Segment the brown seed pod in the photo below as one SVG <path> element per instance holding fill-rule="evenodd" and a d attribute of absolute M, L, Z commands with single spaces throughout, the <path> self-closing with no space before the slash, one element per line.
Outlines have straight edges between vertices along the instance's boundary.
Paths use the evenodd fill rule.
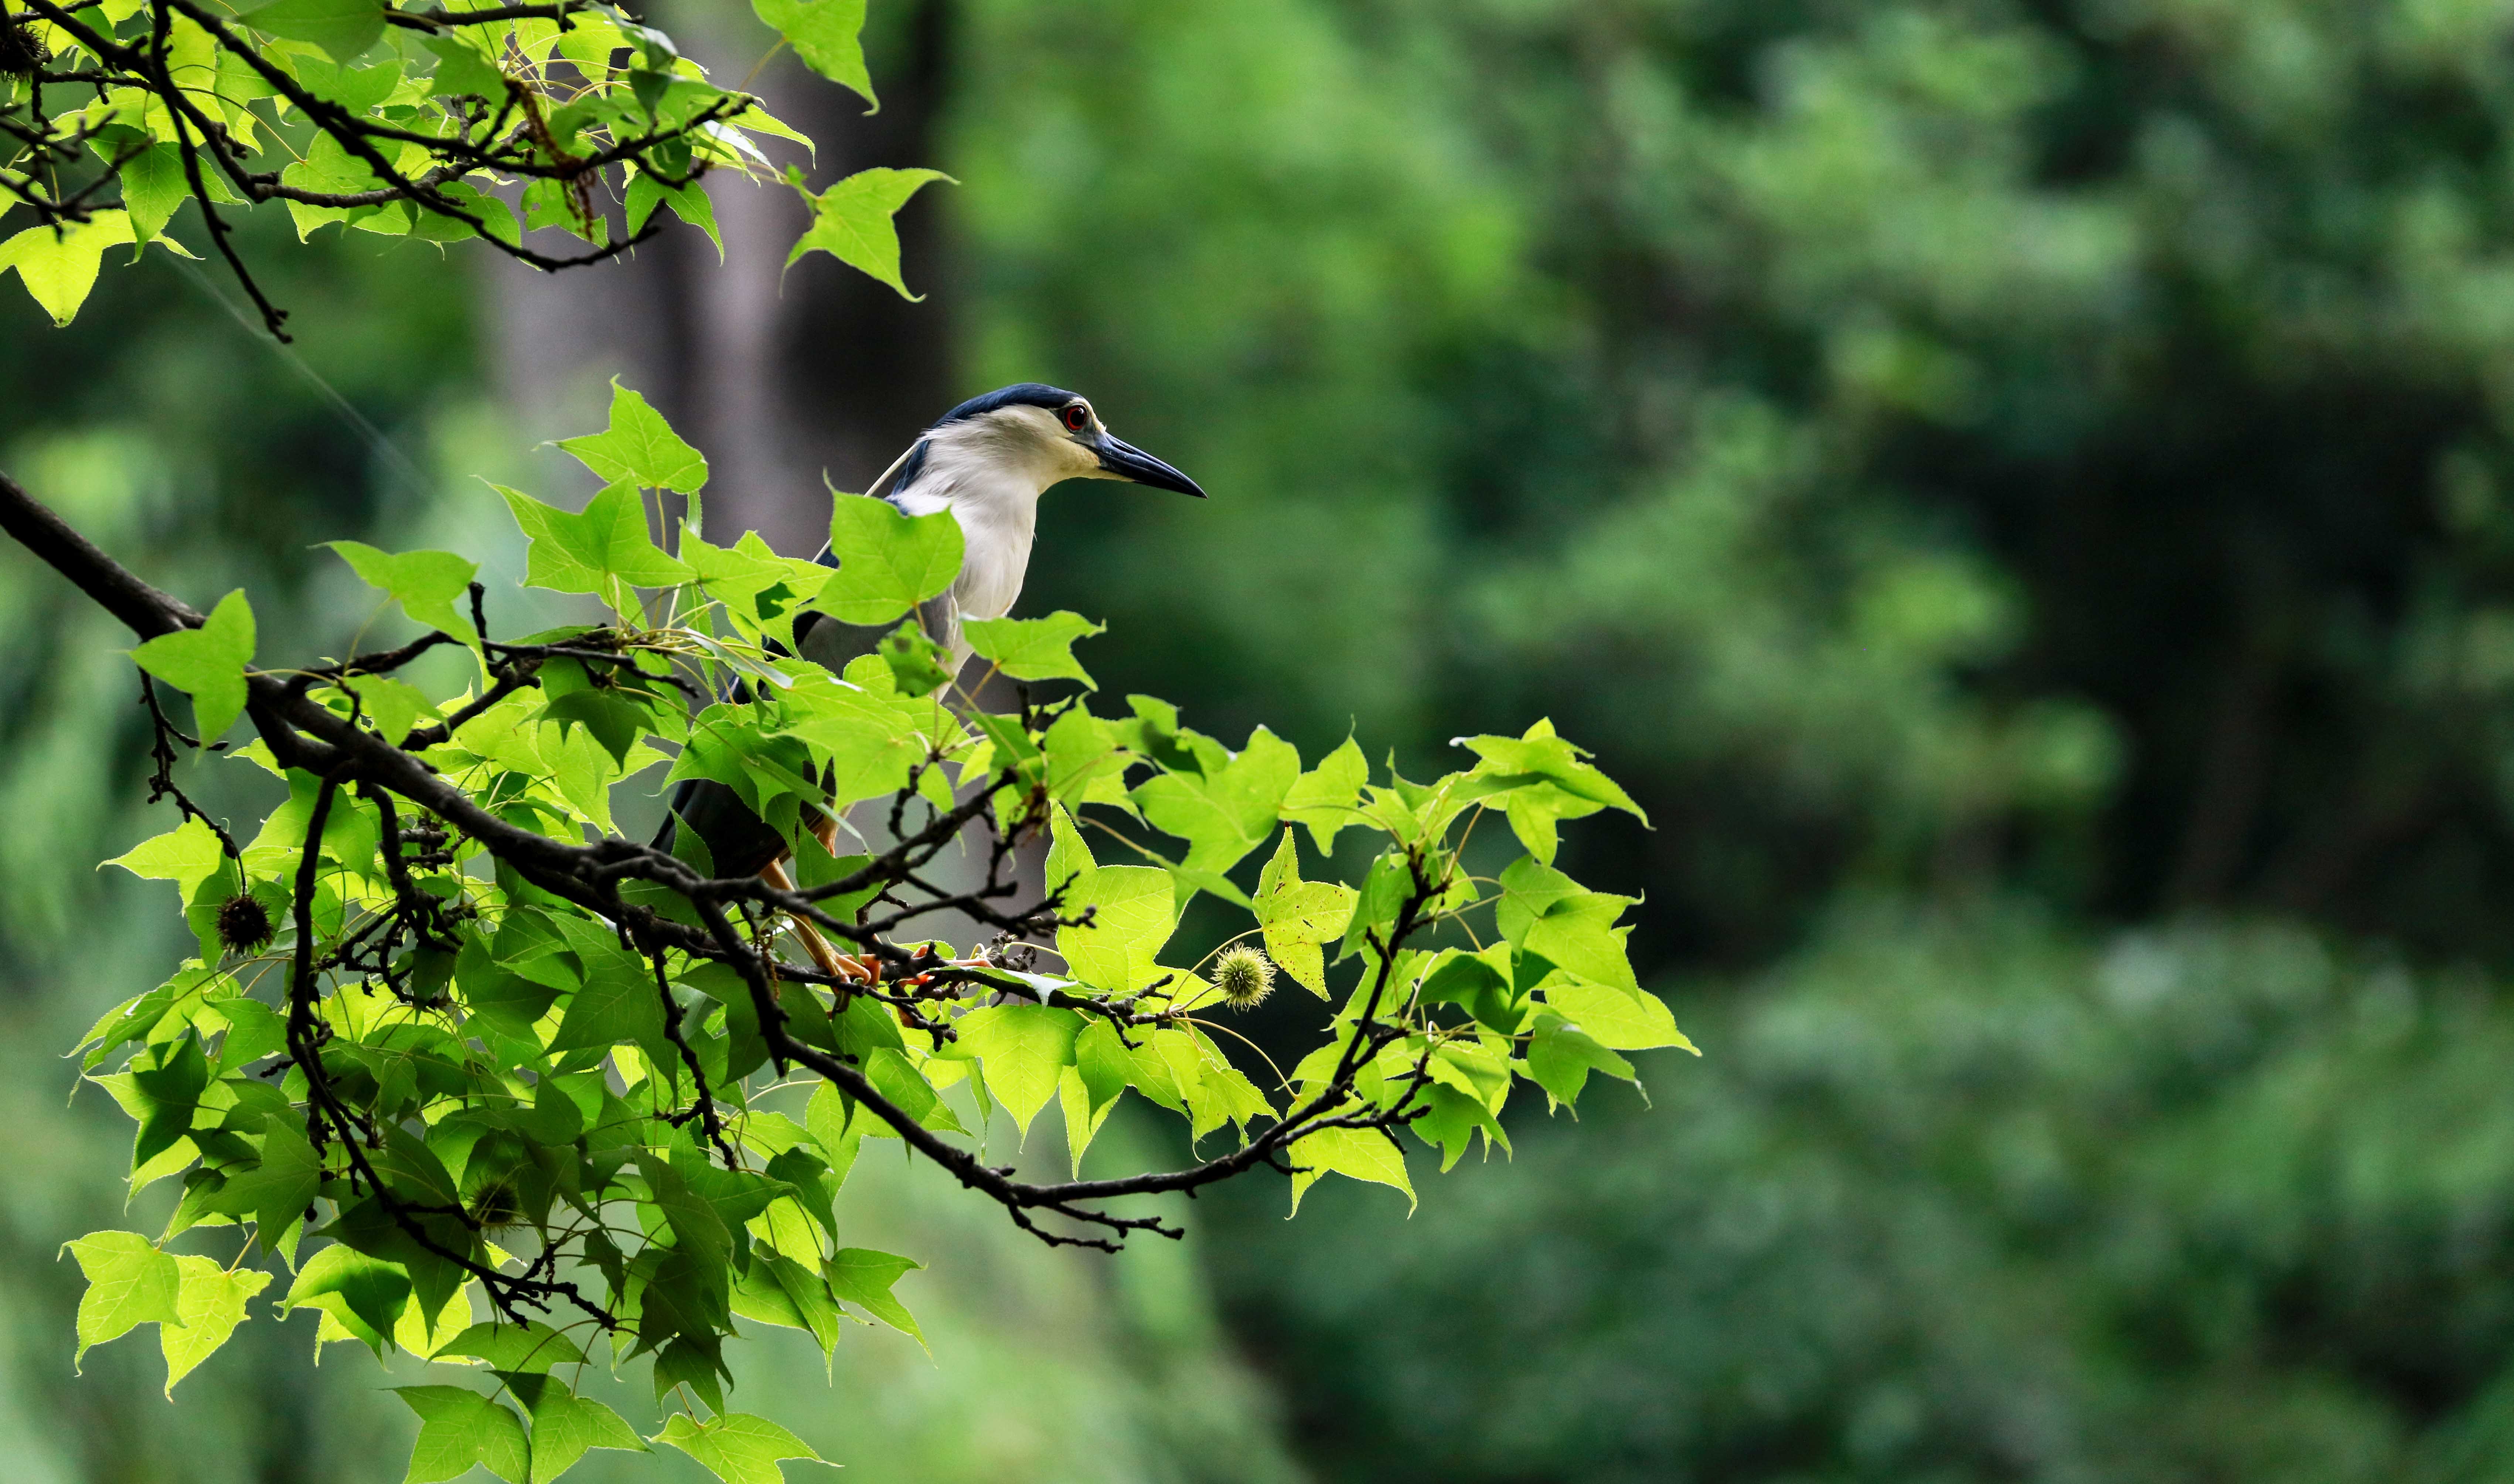
<path fill-rule="evenodd" d="M 51 59 L 49 50 L 24 23 L 13 18 L 0 15 L 0 73 L 29 74 Z"/>
<path fill-rule="evenodd" d="M 260 901 L 248 895 L 239 894 L 226 901 L 220 909 L 217 919 L 217 929 L 220 941 L 234 951 L 250 953 L 268 942 L 274 934 L 268 911 Z"/>

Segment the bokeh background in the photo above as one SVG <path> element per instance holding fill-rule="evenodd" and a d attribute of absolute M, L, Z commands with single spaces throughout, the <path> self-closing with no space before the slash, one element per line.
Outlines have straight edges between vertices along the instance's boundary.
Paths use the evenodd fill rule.
<path fill-rule="evenodd" d="M 930 1261 L 903 1289 L 933 1343 L 853 1336 L 833 1371 L 781 1335 L 749 1345 L 749 1395 L 869 1481 L 2484 1481 L 2514 1478 L 2514 3 L 2451 0 L 874 0 L 875 116 L 773 60 L 757 85 L 824 142 L 816 179 L 872 163 L 949 170 L 903 214 L 912 305 L 818 258 L 780 275 L 792 200 L 719 180 L 726 258 L 686 232 L 624 266 L 547 279 L 356 233 L 294 250 L 274 217 L 255 252 L 302 336 L 284 354 L 233 317 L 231 288 L 164 258 L 108 273 L 73 331 L 0 291 L 0 466 L 195 602 L 249 582 L 274 642 L 337 647 L 367 612 L 318 540 L 459 545 L 520 566 L 481 474 L 568 491 L 542 439 L 593 427 L 610 375 L 647 390 L 716 461 L 710 510 L 809 550 L 821 474 L 857 489 L 955 399 L 1017 379 L 1066 383 L 1215 494 L 1206 505 L 1092 484 L 1051 496 L 1026 604 L 1109 620 L 1089 661 L 1111 696 L 1151 690 L 1233 741 L 1264 719 L 1315 756 L 1351 731 L 1418 773 L 1456 736 L 1551 715 L 1648 806 L 1655 829 L 1602 820 L 1567 843 L 1582 878 L 1642 897 L 1634 954 L 1706 1055 L 1644 1058 L 1648 1104 L 1617 1085 L 1570 1116 L 1514 1106 L 1515 1158 L 1417 1174 L 1419 1213 L 1386 1189 L 1323 1186 L 1290 1224 L 1280 1183 L 1251 1180 L 1195 1203 L 1191 1241 L 1112 1261 L 1043 1251 L 918 1170 L 867 1156 L 848 1198 L 864 1238 Z M 69 1360 L 77 1280 L 58 1244 L 120 1216 L 124 1123 L 58 1054 L 176 952 L 168 902 L 93 862 L 158 826 L 137 805 L 144 743 L 119 632 L 10 549 L 0 552 L 0 1473 L 14 1481 L 395 1480 L 411 1423 L 363 1353 L 304 1367 L 311 1321 L 256 1322 L 168 1403 L 144 1340 Z M 719 70 L 748 74 L 769 39 L 727 0 L 677 0 L 656 13 Z M 600 1455 L 588 1479 L 697 1479 L 685 1460 Z M 1312 1007 L 1277 1002 L 1254 1033 L 1288 1038 Z"/>

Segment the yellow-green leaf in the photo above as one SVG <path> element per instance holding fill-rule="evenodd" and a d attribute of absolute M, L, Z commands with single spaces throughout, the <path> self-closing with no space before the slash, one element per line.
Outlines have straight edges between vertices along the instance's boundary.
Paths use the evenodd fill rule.
<path fill-rule="evenodd" d="M 663 1431 L 648 1438 L 684 1452 L 728 1484 L 784 1484 L 779 1461 L 793 1459 L 826 1464 L 813 1449 L 785 1428 L 762 1418 L 732 1412 L 705 1424 L 694 1422 L 688 1415 L 675 1413 L 668 1420 Z"/>
<path fill-rule="evenodd" d="M 702 454 L 680 437 L 639 392 L 623 386 L 615 377 L 608 424 L 605 432 L 559 440 L 558 447 L 573 455 L 607 485 L 628 479 L 639 487 L 665 489 L 687 495 L 699 493 L 709 478 L 709 463 Z"/>
<path fill-rule="evenodd" d="M 479 1464 L 510 1484 L 530 1484 L 529 1450 L 523 1425 L 510 1410 L 477 1393 L 457 1386 L 429 1385 L 393 1388 L 422 1420 L 422 1426 L 403 1484 L 432 1484 L 457 1478 Z"/>
<path fill-rule="evenodd" d="M 1337 1173 L 1358 1181 L 1390 1185 L 1406 1193 L 1410 1212 L 1415 1202 L 1400 1148 L 1385 1134 L 1375 1129 L 1323 1129 L 1301 1138 L 1285 1153 L 1297 1172 L 1292 1179 L 1292 1208 L 1295 1215 L 1304 1192 L 1326 1173 Z"/>
<path fill-rule="evenodd" d="M 0 244 L 0 272 L 15 267 L 27 291 L 61 328 L 69 325 L 91 291 L 100 269 L 105 249 L 134 242 L 135 232 L 127 211 L 97 211 L 87 223 L 64 223 L 58 231 L 51 225 L 32 225 Z M 891 260 L 896 262 L 895 240 Z"/>
<path fill-rule="evenodd" d="M 885 624 L 900 620 L 913 605 L 944 592 L 958 574 L 963 560 L 965 539 L 956 518 L 946 510 L 912 518 L 882 500 L 844 494 L 833 497 L 831 530 L 831 553 L 839 564 L 812 604 L 844 622 L 862 625 Z"/>
<path fill-rule="evenodd" d="M 781 33 L 799 58 L 818 74 L 848 88 L 878 108 L 859 39 L 866 16 L 865 0 L 752 0 L 753 11 L 761 21 Z"/>
<path fill-rule="evenodd" d="M 146 672 L 190 694 L 204 743 L 224 734 L 243 710 L 247 694 L 246 671 L 257 646 L 256 621 L 244 593 L 239 588 L 220 600 L 201 627 L 159 636 L 133 650 L 134 661 Z"/>
<path fill-rule="evenodd" d="M 247 1267 L 230 1272 L 214 1259 L 186 1254 L 175 1259 L 180 1270 L 179 1325 L 160 1324 L 161 1346 L 168 1370 L 165 1391 L 169 1398 L 176 1384 L 224 1344 L 245 1316 L 245 1303 L 268 1285 L 269 1274 Z"/>
<path fill-rule="evenodd" d="M 80 1301 L 76 1323 L 79 1344 L 73 1366 L 93 1346 L 118 1338 L 142 1322 L 181 1326 L 182 1270 L 175 1257 L 158 1250 L 147 1238 L 132 1231 L 99 1231 L 64 1245 L 78 1263 L 90 1285 Z"/>
<path fill-rule="evenodd" d="M 813 211 L 813 222 L 790 253 L 788 266 L 813 251 L 825 251 L 883 283 L 912 301 L 921 298 L 908 293 L 901 274 L 900 248 L 893 217 L 926 181 L 953 180 L 939 171 L 872 168 L 845 178 L 816 196 L 805 187 L 800 170 L 790 166 L 787 180 Z"/>

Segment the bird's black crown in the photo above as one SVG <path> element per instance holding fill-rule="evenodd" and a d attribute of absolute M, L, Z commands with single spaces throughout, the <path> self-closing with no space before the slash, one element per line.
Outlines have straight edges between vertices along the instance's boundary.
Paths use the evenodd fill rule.
<path fill-rule="evenodd" d="M 1006 406 L 1029 405 L 1054 411 L 1076 399 L 1077 393 L 1042 383 L 1025 382 L 1009 385 L 963 402 L 946 414 L 933 425 L 937 428 L 993 412 Z"/>

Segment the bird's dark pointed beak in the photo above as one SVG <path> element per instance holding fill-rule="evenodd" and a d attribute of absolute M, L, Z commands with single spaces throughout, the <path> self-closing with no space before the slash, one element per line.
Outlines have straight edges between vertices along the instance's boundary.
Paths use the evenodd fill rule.
<path fill-rule="evenodd" d="M 1164 461 L 1112 435 L 1104 435 L 1097 449 L 1102 468 L 1121 478 L 1150 487 L 1179 492 L 1200 499 L 1209 498 L 1191 478 Z"/>

